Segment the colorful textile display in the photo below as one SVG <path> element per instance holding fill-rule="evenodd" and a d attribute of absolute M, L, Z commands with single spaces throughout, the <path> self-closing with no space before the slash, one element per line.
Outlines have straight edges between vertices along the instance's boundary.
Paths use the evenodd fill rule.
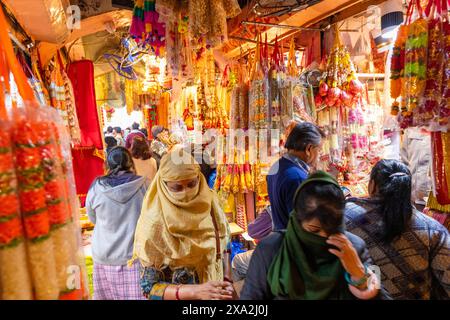
<path fill-rule="evenodd" d="M 449 170 L 450 162 L 450 133 L 438 132 L 432 132 L 431 134 L 432 148 L 433 162 L 432 162 L 434 194 L 435 198 L 440 205 L 450 205 L 450 168 Z"/>
<path fill-rule="evenodd" d="M 159 15 L 155 8 L 155 0 L 135 0 L 135 6 L 133 10 L 133 16 L 130 28 L 130 35 L 138 42 L 148 43 L 151 47 L 153 52 L 158 56 L 163 55 L 163 51 L 165 44 L 165 24 L 160 22 L 159 21 Z"/>
<path fill-rule="evenodd" d="M 81 133 L 81 142 L 73 148 L 72 152 L 77 191 L 83 206 L 86 194 L 93 180 L 104 173 L 103 160 L 104 162 L 102 134 L 99 125 L 99 119 L 95 95 L 93 74 L 94 70 L 92 61 L 86 60 L 79 60 L 68 65 L 68 74 L 73 86 L 77 111 Z M 84 169 L 88 167 L 88 172 Z"/>

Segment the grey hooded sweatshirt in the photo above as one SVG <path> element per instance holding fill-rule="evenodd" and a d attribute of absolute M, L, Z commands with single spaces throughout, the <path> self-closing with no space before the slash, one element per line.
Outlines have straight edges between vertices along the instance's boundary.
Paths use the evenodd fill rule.
<path fill-rule="evenodd" d="M 126 265 L 128 260 L 132 257 L 133 244 L 136 225 L 140 214 L 143 200 L 147 189 L 150 183 L 148 179 L 144 177 L 137 177 L 137 179 L 113 187 L 101 185 L 98 181 L 94 183 L 87 195 L 86 202 L 86 210 L 90 220 L 95 224 L 92 240 L 92 254 L 94 263 L 106 265 Z"/>

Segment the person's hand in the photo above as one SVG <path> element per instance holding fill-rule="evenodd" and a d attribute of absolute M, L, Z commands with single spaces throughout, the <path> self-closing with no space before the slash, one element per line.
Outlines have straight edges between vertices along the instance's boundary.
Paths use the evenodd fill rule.
<path fill-rule="evenodd" d="M 331 236 L 327 239 L 327 243 L 334 246 L 339 249 L 329 249 L 330 252 L 335 255 L 339 258 L 344 268 L 350 275 L 353 281 L 357 281 L 361 279 L 365 274 L 365 270 L 364 266 L 359 257 L 355 249 L 349 239 L 343 234 L 336 234 Z"/>
<path fill-rule="evenodd" d="M 210 281 L 203 284 L 196 285 L 194 288 L 194 295 L 195 299 L 200 300 L 229 300 L 233 299 L 234 289 L 231 283 L 226 281 Z"/>
<path fill-rule="evenodd" d="M 372 299 L 377 295 L 379 290 L 380 284 L 375 274 L 374 274 L 369 271 L 370 275 L 370 276 L 367 283 L 367 289 L 363 290 L 361 290 L 353 286 L 349 285 L 349 289 L 352 294 L 359 299 L 363 300 L 367 300 Z"/>
<path fill-rule="evenodd" d="M 235 288 L 232 280 L 228 280 L 233 278 L 231 277 L 233 276 L 225 276 L 224 279 L 225 282 L 229 283 L 229 285 L 228 290 L 232 290 L 233 294 L 233 296 L 232 300 L 238 300 L 239 298 L 239 297 Z"/>

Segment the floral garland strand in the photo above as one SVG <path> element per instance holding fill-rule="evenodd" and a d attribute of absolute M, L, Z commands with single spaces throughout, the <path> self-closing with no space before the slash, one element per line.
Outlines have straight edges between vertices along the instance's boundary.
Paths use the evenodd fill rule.
<path fill-rule="evenodd" d="M 58 151 L 60 142 L 56 140 L 54 133 L 58 133 L 56 127 L 51 123 L 43 120 L 40 124 L 39 133 L 41 141 L 48 141 L 48 143 L 40 147 L 42 161 L 42 165 L 44 172 L 46 202 L 48 210 L 52 234 L 53 246 L 58 283 L 60 293 L 67 293 L 67 268 L 75 262 L 70 244 L 71 231 L 68 225 L 71 219 L 71 214 L 66 196 L 65 181 L 62 171 L 60 159 L 58 155 Z"/>
<path fill-rule="evenodd" d="M 53 242 L 50 233 L 50 217 L 46 201 L 45 180 L 40 147 L 46 145 L 50 142 L 43 137 L 38 135 L 39 129 L 41 127 L 39 119 L 31 119 L 36 114 L 30 114 L 31 110 L 26 110 L 29 112 L 17 112 L 15 116 L 15 120 L 12 139 L 14 143 L 14 153 L 16 160 L 16 169 L 19 185 L 19 196 L 21 209 L 27 242 L 28 256 L 36 299 L 42 300 L 49 299 L 57 299 L 59 295 L 58 283 L 56 275 L 56 270 L 55 259 L 53 251 Z"/>
<path fill-rule="evenodd" d="M 33 297 L 29 272 L 26 257 L 26 250 L 24 242 L 24 232 L 20 215 L 20 208 L 19 199 L 17 193 L 17 183 L 14 168 L 14 163 L 9 130 L 4 122 L 0 122 L 3 129 L 0 133 L 0 201 L 1 205 L 0 210 L 0 281 L 2 288 L 0 295 L 0 300 L 31 300 Z"/>
<path fill-rule="evenodd" d="M 404 78 L 405 76 L 404 89 L 405 95 L 403 96 L 401 110 L 401 120 L 400 124 L 403 129 L 413 124 L 413 119 L 412 115 L 414 111 L 418 106 L 419 100 L 423 95 L 426 83 L 427 52 L 428 38 L 428 24 L 425 18 L 421 17 L 414 21 L 409 27 L 405 48 L 405 59 Z"/>

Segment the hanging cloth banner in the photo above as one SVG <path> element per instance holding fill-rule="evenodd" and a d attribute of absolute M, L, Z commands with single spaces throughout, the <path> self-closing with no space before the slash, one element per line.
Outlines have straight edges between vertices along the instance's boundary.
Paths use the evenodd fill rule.
<path fill-rule="evenodd" d="M 440 205 L 450 205 L 450 133 L 436 132 L 431 132 L 432 150 L 432 155 L 433 159 L 432 164 L 434 184 L 434 189 L 435 197 Z"/>
<path fill-rule="evenodd" d="M 76 107 L 81 135 L 81 143 L 72 149 L 73 163 L 77 193 L 80 198 L 81 205 L 84 206 L 85 197 L 94 179 L 104 173 L 103 165 L 104 161 L 102 135 L 100 127 L 94 87 L 94 67 L 92 61 L 88 60 L 81 60 L 71 63 L 68 67 L 68 75 L 72 83 L 74 91 Z"/>

